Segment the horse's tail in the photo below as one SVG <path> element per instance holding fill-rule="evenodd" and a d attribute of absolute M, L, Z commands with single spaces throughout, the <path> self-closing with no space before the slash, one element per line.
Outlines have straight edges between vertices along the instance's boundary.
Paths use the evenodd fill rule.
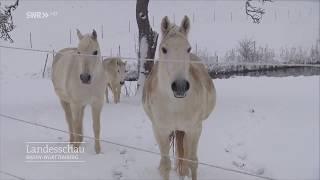
<path fill-rule="evenodd" d="M 185 133 L 186 132 L 177 130 L 173 133 L 175 134 L 176 146 L 176 155 L 178 159 L 176 161 L 176 169 L 179 175 L 181 175 L 185 174 L 185 171 L 184 173 L 182 168 L 183 160 L 181 159 L 185 158 L 184 151 L 183 141 Z"/>

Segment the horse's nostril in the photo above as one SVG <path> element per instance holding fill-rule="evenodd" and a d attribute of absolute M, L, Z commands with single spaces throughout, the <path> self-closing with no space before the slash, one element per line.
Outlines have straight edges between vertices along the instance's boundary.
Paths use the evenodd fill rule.
<path fill-rule="evenodd" d="M 177 84 L 175 80 L 171 85 L 171 89 L 174 91 L 177 91 Z"/>
<path fill-rule="evenodd" d="M 186 85 L 185 90 L 188 91 L 190 87 L 190 85 L 188 81 L 186 81 Z"/>
<path fill-rule="evenodd" d="M 122 81 L 121 80 L 120 85 L 123 85 L 124 83 L 124 81 Z"/>
<path fill-rule="evenodd" d="M 91 78 L 91 75 L 86 73 L 82 74 L 80 74 L 80 79 L 83 83 L 87 83 L 90 82 Z"/>
<path fill-rule="evenodd" d="M 171 85 L 171 89 L 174 91 L 185 92 L 189 90 L 190 86 L 189 82 L 185 80 L 178 80 L 174 81 Z"/>

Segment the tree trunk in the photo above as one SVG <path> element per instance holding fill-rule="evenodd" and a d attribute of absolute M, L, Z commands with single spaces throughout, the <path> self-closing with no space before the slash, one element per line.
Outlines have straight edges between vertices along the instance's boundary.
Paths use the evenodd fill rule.
<path fill-rule="evenodd" d="M 151 71 L 154 62 L 149 59 L 154 59 L 156 50 L 158 37 L 158 33 L 152 30 L 152 29 L 149 22 L 148 12 L 148 8 L 149 0 L 137 0 L 136 9 L 136 18 L 138 26 L 139 32 L 139 43 L 138 60 L 139 58 L 138 66 L 138 70 L 139 74 L 137 88 L 137 94 L 142 91 L 142 88 L 144 84 L 144 81 L 146 77 Z"/>

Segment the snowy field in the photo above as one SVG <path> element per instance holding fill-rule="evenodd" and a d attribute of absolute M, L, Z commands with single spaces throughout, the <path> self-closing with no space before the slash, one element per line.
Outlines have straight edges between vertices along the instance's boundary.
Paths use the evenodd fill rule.
<path fill-rule="evenodd" d="M 198 151 L 199 161 L 206 163 L 278 179 L 299 180 L 320 179 L 319 170 L 319 103 L 320 81 L 319 76 L 271 78 L 263 77 L 254 78 L 248 77 L 238 77 L 214 81 L 217 91 L 217 107 L 204 124 Z M 185 13 L 192 19 L 190 39 L 192 45 L 210 52 L 221 54 L 237 45 L 238 41 L 246 37 L 255 39 L 260 43 L 276 49 L 283 47 L 298 47 L 309 48 L 319 37 L 319 1 L 279 1 L 264 5 L 267 12 L 260 25 L 252 24 L 244 14 L 244 1 L 151 1 L 149 12 L 150 20 L 155 30 L 159 31 L 160 20 L 165 14 L 179 23 Z M 1 42 L 2 45 L 30 48 L 29 34 L 32 33 L 32 47 L 36 49 L 58 50 L 68 46 L 76 46 L 77 42 L 75 29 L 79 28 L 82 32 L 88 32 L 95 28 L 98 32 L 102 55 L 117 55 L 119 44 L 121 48 L 121 56 L 136 57 L 135 48 L 137 44 L 137 28 L 135 18 L 135 1 L 21 1 L 19 7 L 14 13 L 14 21 L 18 28 L 11 34 L 16 43 Z M 155 155 L 102 142 L 102 154 L 95 154 L 93 141 L 85 138 L 85 152 L 80 158 L 85 162 L 71 163 L 64 162 L 48 163 L 26 162 L 26 142 L 68 142 L 68 134 L 13 121 L 0 115 L 0 170 L 30 180 L 55 179 L 160 179 L 157 169 L 160 157 Z M 0 114 L 10 116 L 63 130 L 67 130 L 64 114 L 53 89 L 52 82 L 48 79 L 42 79 L 38 76 L 42 71 L 47 54 L 6 49 L 0 48 Z M 103 109 L 101 123 L 101 139 L 158 152 L 158 148 L 153 135 L 151 124 L 143 110 L 139 97 L 127 97 L 122 94 L 121 104 L 106 104 Z M 235 180 L 259 179 L 253 177 L 199 165 L 199 179 Z M 85 112 L 84 135 L 93 136 L 90 109 Z M 45 19 L 27 19 L 26 12 L 38 12 L 57 13 Z M 0 179 L 18 179 L 0 172 Z M 172 170 L 171 178 L 179 179 Z M 49 66 L 53 56 L 49 55 Z M 131 89 L 134 89 L 134 83 L 130 83 Z M 232 12 L 232 22 L 230 17 Z"/>
<path fill-rule="evenodd" d="M 204 124 L 198 152 L 200 161 L 225 167 L 262 175 L 279 179 L 319 179 L 319 77 L 259 78 L 251 78 L 239 77 L 226 80 L 215 80 L 218 95 L 216 109 Z M 80 159 L 86 161 L 81 163 L 31 163 L 25 162 L 26 149 L 25 142 L 61 142 L 68 141 L 68 135 L 63 133 L 24 124 L 0 117 L 1 149 L 0 148 L 1 170 L 5 171 L 27 179 L 151 179 L 160 179 L 157 170 L 159 156 L 109 144 L 102 143 L 102 154 L 95 155 L 92 140 L 85 139 L 85 153 Z M 55 94 L 50 80 L 23 78 L 7 78 L 1 80 L 1 104 L 0 108 L 1 113 L 25 120 L 64 130 L 67 130 L 62 109 Z M 102 115 L 102 128 L 101 139 L 159 152 L 154 139 L 150 123 L 142 108 L 140 101 L 134 97 L 123 97 L 120 104 L 105 104 Z M 199 165 L 199 179 L 258 179 Z M 84 135 L 93 136 L 90 109 L 86 109 L 84 124 Z M 1 174 L 1 178 L 6 179 L 7 177 Z M 177 178 L 173 172 L 171 176 Z M 241 168 L 241 164 L 246 165 Z"/>

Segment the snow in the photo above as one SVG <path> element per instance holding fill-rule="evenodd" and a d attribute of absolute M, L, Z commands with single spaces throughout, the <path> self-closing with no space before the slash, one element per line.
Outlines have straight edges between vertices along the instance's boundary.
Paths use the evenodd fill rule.
<path fill-rule="evenodd" d="M 237 77 L 229 79 L 214 80 L 217 90 L 217 107 L 206 122 L 204 122 L 198 153 L 200 161 L 207 163 L 279 179 L 319 179 L 319 76 L 301 77 L 270 78 L 264 77 Z M 265 3 L 266 13 L 260 25 L 253 24 L 244 16 L 244 1 L 169 1 L 150 1 L 149 18 L 154 29 L 160 32 L 160 23 L 163 16 L 168 15 L 172 22 L 174 18 L 178 24 L 185 14 L 189 15 L 191 21 L 190 41 L 192 45 L 220 55 L 227 50 L 235 47 L 240 39 L 246 37 L 255 39 L 261 44 L 277 49 L 281 47 L 294 46 L 310 47 L 319 36 L 319 1 L 276 1 L 272 3 Z M 77 40 L 75 29 L 79 28 L 83 33 L 91 32 L 94 27 L 98 31 L 102 55 L 109 55 L 121 46 L 121 55 L 127 57 L 136 57 L 137 28 L 135 22 L 135 1 L 20 1 L 20 5 L 14 12 L 14 21 L 17 27 L 12 33 L 15 43 L 11 44 L 1 41 L 1 45 L 10 45 L 18 47 L 29 47 L 29 32 L 32 33 L 33 48 L 38 49 L 58 50 L 70 46 L 76 46 Z M 159 156 L 109 144 L 102 143 L 102 154 L 94 154 L 94 142 L 85 138 L 85 153 L 80 156 L 84 163 L 24 163 L 26 151 L 25 142 L 68 142 L 68 135 L 63 133 L 20 123 L 0 117 L 0 170 L 28 179 L 150 179 L 160 179 L 157 169 Z M 27 52 L 0 48 L 0 113 L 67 131 L 63 112 L 53 88 L 51 80 L 39 78 L 38 74 L 42 72 L 46 57 L 45 53 Z M 101 138 L 115 142 L 158 152 L 158 148 L 154 138 L 150 122 L 142 109 L 140 97 L 125 97 L 122 93 L 121 104 L 105 104 L 101 117 Z M 257 179 L 201 165 L 198 172 L 200 179 Z M 90 109 L 86 109 L 84 125 L 84 135 L 93 136 Z M 27 19 L 27 12 L 42 12 L 50 14 L 49 18 L 39 19 Z M 135 90 L 136 82 L 125 82 L 130 89 Z M 14 179 L 7 175 L 0 173 L 0 179 Z M 176 173 L 172 172 L 170 177 L 177 179 Z M 52 55 L 48 60 L 48 66 L 52 63 Z M 131 22 L 131 32 L 129 30 L 127 22 Z M 101 26 L 105 28 L 101 39 Z M 71 29 L 71 44 L 68 42 Z M 231 11 L 233 15 L 232 23 L 230 20 Z M 289 19 L 287 14 L 290 9 Z"/>
<path fill-rule="evenodd" d="M 214 80 L 217 90 L 217 107 L 209 118 L 204 124 L 198 152 L 200 161 L 221 166 L 280 179 L 319 179 L 319 77 L 256 78 L 238 77 L 226 80 Z M 1 135 L 1 145 L 0 149 L 1 169 L 27 179 L 42 179 L 50 177 L 56 179 L 145 179 L 150 177 L 160 179 L 157 170 L 159 160 L 158 156 L 121 147 L 110 144 L 102 143 L 102 154 L 96 155 L 94 151 L 94 144 L 91 140 L 85 139 L 85 152 L 81 157 L 84 163 L 24 163 L 26 151 L 25 142 L 63 142 L 68 141 L 68 135 L 63 133 L 19 123 L 1 117 L 0 131 Z M 62 109 L 54 92 L 51 81 L 46 79 L 33 79 L 26 77 L 8 77 L 1 80 L 0 96 L 1 100 L 0 113 L 56 128 L 66 130 L 67 128 Z M 133 97 L 122 97 L 121 104 L 106 104 L 103 109 L 101 123 L 102 130 L 101 139 L 159 152 L 153 136 L 151 125 L 141 106 L 140 99 Z M 250 179 L 249 177 L 199 165 L 199 179 L 211 178 L 218 179 Z M 89 109 L 86 109 L 84 125 L 84 135 L 93 136 L 91 115 Z M 173 171 L 171 177 L 177 178 Z M 36 173 L 31 169 L 38 169 Z M 1 174 L 0 178 L 7 178 Z"/>

